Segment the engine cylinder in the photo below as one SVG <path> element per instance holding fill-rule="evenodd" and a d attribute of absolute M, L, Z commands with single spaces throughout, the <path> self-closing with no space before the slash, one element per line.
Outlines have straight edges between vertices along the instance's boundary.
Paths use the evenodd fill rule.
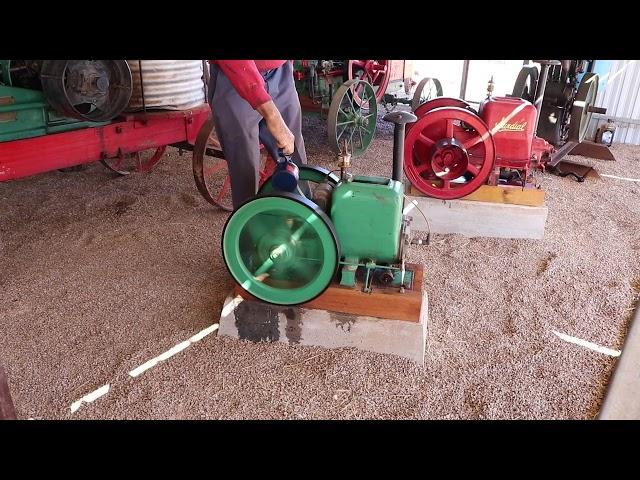
<path fill-rule="evenodd" d="M 506 97 L 492 97 L 485 100 L 481 107 L 481 116 L 489 128 L 494 138 L 496 149 L 496 157 L 500 160 L 507 160 L 511 162 L 521 162 L 526 166 L 530 159 L 536 119 L 536 108 L 529 102 L 520 98 Z"/>

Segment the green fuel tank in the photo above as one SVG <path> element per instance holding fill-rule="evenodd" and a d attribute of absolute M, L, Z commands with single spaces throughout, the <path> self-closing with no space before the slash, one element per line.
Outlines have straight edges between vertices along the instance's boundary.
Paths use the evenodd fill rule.
<path fill-rule="evenodd" d="M 402 223 L 403 199 L 403 183 L 388 178 L 365 176 L 353 176 L 351 180 L 340 182 L 333 192 L 330 216 L 341 244 L 341 255 L 347 259 L 371 260 L 377 263 L 397 263 L 400 247 L 400 231 Z"/>

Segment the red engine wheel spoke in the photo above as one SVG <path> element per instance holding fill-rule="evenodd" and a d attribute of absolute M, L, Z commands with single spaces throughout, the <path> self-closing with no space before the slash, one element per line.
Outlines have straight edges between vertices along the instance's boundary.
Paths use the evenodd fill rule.
<path fill-rule="evenodd" d="M 417 165 L 415 166 L 415 170 L 418 174 L 422 175 L 421 174 L 428 170 L 430 170 L 430 166 L 431 167 L 429 163 L 425 163 L 423 164 Z"/>
<path fill-rule="evenodd" d="M 220 160 L 213 165 L 209 167 L 204 168 L 204 175 L 209 176 L 221 170 L 221 169 L 225 169 L 227 168 L 227 164 L 226 160 Z"/>
<path fill-rule="evenodd" d="M 386 92 L 389 81 L 389 60 L 349 60 L 348 69 L 348 79 L 358 79 L 366 81 L 374 88 L 376 100 L 379 103 Z M 358 106 L 366 104 L 360 98 L 358 92 L 354 91 L 354 96 L 355 102 Z"/>
<path fill-rule="evenodd" d="M 448 118 L 450 119 L 446 119 L 446 137 L 449 138 L 453 138 L 454 134 L 453 132 L 454 130 L 454 126 L 453 121 L 455 120 Z"/>
<path fill-rule="evenodd" d="M 478 167 L 471 163 L 470 162 L 467 166 L 467 171 L 475 176 L 478 176 L 480 172 L 480 170 Z"/>
<path fill-rule="evenodd" d="M 114 158 L 101 159 L 101 163 L 111 170 L 121 175 L 128 175 L 134 173 L 142 173 L 151 171 L 161 159 L 166 149 L 166 146 L 161 146 L 154 149 L 151 149 L 126 153 L 120 153 Z"/>
<path fill-rule="evenodd" d="M 428 146 L 431 146 L 435 144 L 435 141 L 432 139 L 428 137 L 421 132 L 420 133 L 418 137 L 418 141 Z"/>
<path fill-rule="evenodd" d="M 472 148 L 485 140 L 483 138 L 484 135 L 476 135 L 470 139 L 463 142 L 463 145 L 466 150 L 468 150 Z"/>

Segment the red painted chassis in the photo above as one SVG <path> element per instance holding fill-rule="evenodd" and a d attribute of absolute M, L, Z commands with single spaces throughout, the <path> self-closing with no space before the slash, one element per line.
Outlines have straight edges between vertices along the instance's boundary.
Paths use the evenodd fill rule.
<path fill-rule="evenodd" d="M 17 179 L 59 169 L 66 168 L 170 145 L 193 145 L 199 131 L 210 115 L 210 108 L 208 103 L 193 109 L 182 111 L 165 111 L 132 113 L 119 117 L 108 125 L 14 141 L 0 143 L 0 182 Z"/>

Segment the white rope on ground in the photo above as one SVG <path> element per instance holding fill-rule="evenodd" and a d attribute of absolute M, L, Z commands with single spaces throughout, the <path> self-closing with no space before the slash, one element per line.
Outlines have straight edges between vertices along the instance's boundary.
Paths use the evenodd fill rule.
<path fill-rule="evenodd" d="M 110 384 L 107 384 L 86 395 L 72 404 L 70 407 L 71 413 L 73 413 L 78 410 L 83 403 L 91 403 L 97 399 L 105 395 L 109 392 L 110 388 Z"/>
<path fill-rule="evenodd" d="M 217 330 L 219 325 L 215 324 L 194 335 L 186 341 L 180 343 L 169 350 L 154 358 L 144 363 L 144 364 L 129 372 L 129 375 L 135 378 L 147 370 L 159 363 L 171 357 L 210 334 Z"/>
<path fill-rule="evenodd" d="M 128 373 L 134 378 L 161 362 L 169 358 L 190 346 L 190 345 L 199 341 L 217 330 L 220 325 L 214 324 L 195 334 L 187 340 L 178 344 L 160 355 L 146 362 Z M 83 403 L 91 403 L 97 399 L 107 394 L 110 389 L 110 384 L 107 384 L 84 396 L 75 402 L 70 407 L 71 413 L 75 412 L 80 408 Z"/>
<path fill-rule="evenodd" d="M 564 334 L 553 330 L 554 334 L 563 340 L 592 350 L 601 353 L 614 357 L 617 357 L 621 355 L 621 351 L 612 349 L 598 345 L 594 343 L 581 339 Z"/>
<path fill-rule="evenodd" d="M 610 178 L 627 181 L 634 182 L 640 182 L 640 178 L 636 179 L 632 178 L 615 176 L 615 175 L 604 174 L 600 174 L 600 176 Z"/>

